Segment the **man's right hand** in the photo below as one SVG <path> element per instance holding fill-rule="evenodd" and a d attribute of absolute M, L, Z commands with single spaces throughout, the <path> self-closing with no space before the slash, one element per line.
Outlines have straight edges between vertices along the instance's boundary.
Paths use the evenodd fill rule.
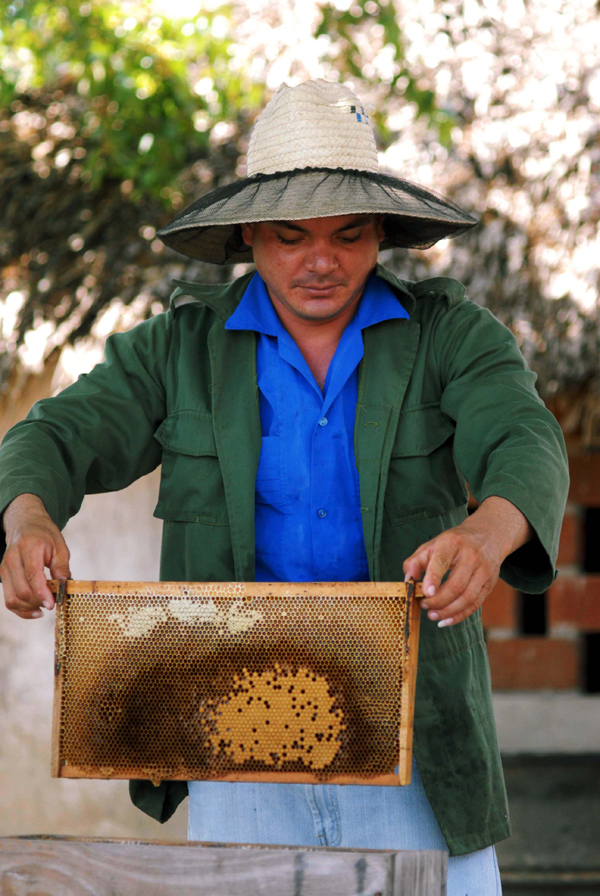
<path fill-rule="evenodd" d="M 6 607 L 22 618 L 29 619 L 42 617 L 41 607 L 52 610 L 55 600 L 46 583 L 45 567 L 49 569 L 53 579 L 66 579 L 70 577 L 69 559 L 70 554 L 63 536 L 48 514 L 40 498 L 30 494 L 23 494 L 14 499 L 4 511 L 2 522 L 6 533 L 7 548 L 0 569 L 0 576 L 3 585 Z"/>

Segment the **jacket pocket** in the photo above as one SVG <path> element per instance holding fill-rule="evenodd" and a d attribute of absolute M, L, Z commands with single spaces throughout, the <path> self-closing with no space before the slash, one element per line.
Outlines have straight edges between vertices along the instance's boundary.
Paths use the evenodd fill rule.
<path fill-rule="evenodd" d="M 440 410 L 439 405 L 427 405 L 403 412 L 400 416 L 391 455 L 385 501 L 385 510 L 390 525 L 401 525 L 413 519 L 436 516 L 467 502 L 467 494 L 465 482 L 454 462 L 453 447 L 454 422 Z"/>
<path fill-rule="evenodd" d="M 154 436 L 163 448 L 160 492 L 154 516 L 166 520 L 210 523 L 216 525 L 227 525 L 228 521 L 222 475 L 217 452 L 211 415 L 191 410 L 183 410 L 170 415 L 161 423 Z"/>

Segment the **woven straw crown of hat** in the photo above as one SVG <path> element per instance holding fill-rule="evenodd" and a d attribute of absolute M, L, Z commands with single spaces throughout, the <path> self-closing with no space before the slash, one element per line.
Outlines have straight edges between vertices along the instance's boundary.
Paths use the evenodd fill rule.
<path fill-rule="evenodd" d="M 379 171 L 376 143 L 366 112 L 352 92 L 342 85 L 318 80 L 303 83 L 293 88 L 282 84 L 258 119 L 251 137 L 248 151 L 247 170 L 249 176 L 308 168 L 340 168 L 375 172 Z"/>
<path fill-rule="evenodd" d="M 256 121 L 249 143 L 246 178 L 209 192 L 182 212 L 157 234 L 167 245 L 190 257 L 218 264 L 252 261 L 252 250 L 242 240 L 241 223 L 281 220 L 291 221 L 351 214 L 384 214 L 385 238 L 379 248 L 400 247 L 428 248 L 441 238 L 458 236 L 475 225 L 478 221 L 449 199 L 409 181 L 380 173 L 375 139 L 366 111 L 352 91 L 340 84 L 314 79 L 295 86 L 281 85 Z"/>

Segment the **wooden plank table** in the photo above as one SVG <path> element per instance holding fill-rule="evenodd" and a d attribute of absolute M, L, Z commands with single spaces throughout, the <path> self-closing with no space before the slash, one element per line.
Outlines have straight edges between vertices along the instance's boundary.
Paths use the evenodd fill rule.
<path fill-rule="evenodd" d="M 0 896 L 148 896 L 314 896 L 446 896 L 447 853 L 439 851 L 392 851 L 245 845 L 210 844 L 181 842 L 85 839 L 84 838 L 37 836 L 0 838 Z"/>

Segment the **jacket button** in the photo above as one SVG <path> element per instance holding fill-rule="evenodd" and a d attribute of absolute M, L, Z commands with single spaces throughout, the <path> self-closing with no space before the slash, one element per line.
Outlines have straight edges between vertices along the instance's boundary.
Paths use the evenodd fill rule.
<path fill-rule="evenodd" d="M 317 516 L 320 518 L 325 518 L 327 515 L 327 511 L 324 509 L 321 509 L 317 510 Z"/>

